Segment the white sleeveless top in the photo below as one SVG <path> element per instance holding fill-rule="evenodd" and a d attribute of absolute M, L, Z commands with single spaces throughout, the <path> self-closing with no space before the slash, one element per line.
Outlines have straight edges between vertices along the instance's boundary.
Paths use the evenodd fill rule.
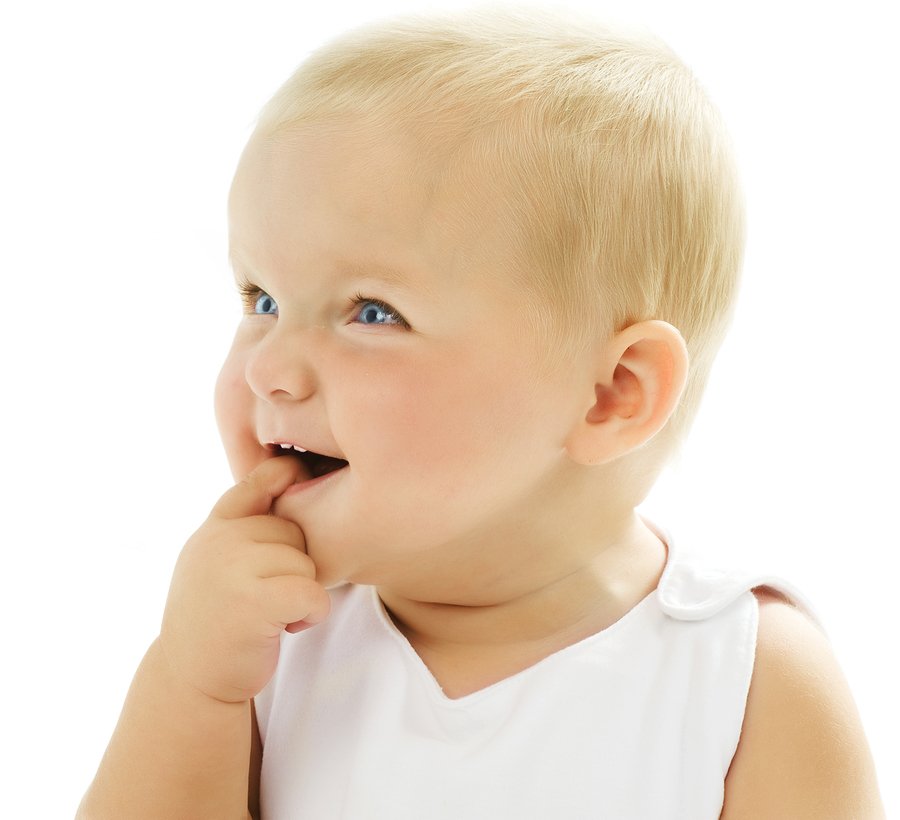
<path fill-rule="evenodd" d="M 715 820 L 722 810 L 724 780 L 738 743 L 754 660 L 758 618 L 754 587 L 768 584 L 808 608 L 793 588 L 770 577 L 708 569 L 702 562 L 671 552 L 668 562 L 657 590 L 610 627 L 497 684 L 459 699 L 448 699 L 419 657 L 387 616 L 373 588 L 348 585 L 332 590 L 333 613 L 323 625 L 284 639 L 277 673 L 255 702 L 264 746 L 260 806 L 264 820 L 560 820 L 598 818 L 613 820 Z"/>

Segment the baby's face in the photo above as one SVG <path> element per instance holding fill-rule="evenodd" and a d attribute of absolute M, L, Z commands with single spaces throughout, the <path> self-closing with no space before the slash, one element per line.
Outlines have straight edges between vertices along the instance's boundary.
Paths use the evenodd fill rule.
<path fill-rule="evenodd" d="M 508 282 L 509 252 L 501 240 L 503 224 L 476 185 L 433 186 L 434 167 L 412 161 L 416 146 L 400 136 L 321 128 L 301 135 L 251 142 L 239 164 L 230 199 L 231 253 L 238 282 L 245 292 L 245 312 L 216 387 L 217 418 L 232 470 L 238 479 L 289 444 L 306 450 L 307 477 L 276 501 L 274 511 L 302 527 L 322 581 L 352 580 L 371 583 L 420 583 L 422 579 L 501 570 L 502 558 L 490 544 L 513 541 L 541 507 L 547 483 L 558 477 L 568 423 L 577 412 L 563 367 L 555 376 L 538 376 L 536 341 L 529 335 L 524 295 Z"/>

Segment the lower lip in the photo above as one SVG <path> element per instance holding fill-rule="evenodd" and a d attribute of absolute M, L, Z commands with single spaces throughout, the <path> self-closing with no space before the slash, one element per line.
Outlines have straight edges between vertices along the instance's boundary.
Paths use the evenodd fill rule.
<path fill-rule="evenodd" d="M 336 478 L 348 469 L 349 465 L 315 478 L 310 479 L 296 483 L 290 486 L 283 492 L 281 497 L 286 497 L 293 496 L 324 485 L 330 481 Z"/>

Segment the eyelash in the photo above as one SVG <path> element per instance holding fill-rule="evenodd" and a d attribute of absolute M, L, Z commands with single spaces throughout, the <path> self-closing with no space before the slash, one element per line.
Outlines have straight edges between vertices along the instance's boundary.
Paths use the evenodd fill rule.
<path fill-rule="evenodd" d="M 245 313 L 252 313 L 257 300 L 263 292 L 260 288 L 247 281 L 238 281 L 237 287 Z"/>
<path fill-rule="evenodd" d="M 392 315 L 397 319 L 396 326 L 409 329 L 410 325 L 400 313 L 390 305 L 382 300 L 366 296 L 358 291 L 350 301 L 351 307 L 355 308 L 365 304 L 373 304 L 386 313 Z M 253 312 L 258 299 L 264 292 L 261 288 L 247 281 L 238 281 L 237 286 L 244 310 L 248 314 Z"/>
<path fill-rule="evenodd" d="M 351 304 L 353 308 L 357 308 L 361 305 L 366 304 L 371 304 L 376 306 L 385 313 L 391 315 L 397 319 L 396 326 L 406 329 L 410 328 L 409 324 L 401 314 L 389 304 L 379 299 L 365 296 L 358 291 L 351 300 Z"/>

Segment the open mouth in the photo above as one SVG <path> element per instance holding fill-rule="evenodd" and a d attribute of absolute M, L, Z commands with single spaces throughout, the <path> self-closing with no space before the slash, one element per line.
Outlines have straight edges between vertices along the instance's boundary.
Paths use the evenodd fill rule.
<path fill-rule="evenodd" d="M 309 476 L 308 481 L 336 471 L 348 466 L 348 461 L 338 458 L 302 449 L 294 445 L 280 443 L 272 445 L 272 449 L 279 455 L 296 458 L 303 464 Z"/>

